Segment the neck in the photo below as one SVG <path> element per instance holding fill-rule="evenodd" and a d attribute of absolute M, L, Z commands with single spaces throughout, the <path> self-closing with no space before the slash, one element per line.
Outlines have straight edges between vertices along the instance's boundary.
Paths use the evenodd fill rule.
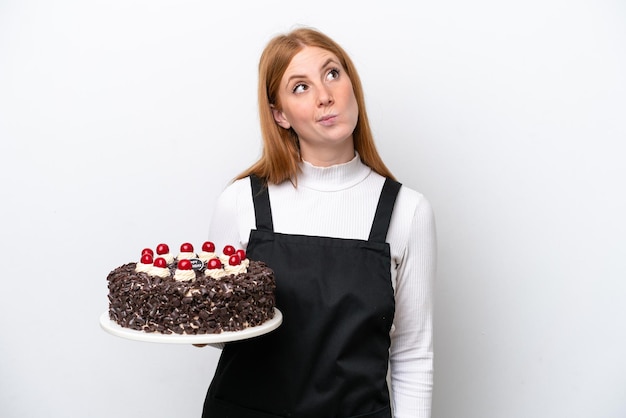
<path fill-rule="evenodd" d="M 300 155 L 301 159 L 317 167 L 328 167 L 349 162 L 355 157 L 355 150 L 351 141 L 340 147 L 307 147 L 305 144 L 301 143 Z"/>
<path fill-rule="evenodd" d="M 334 191 L 349 188 L 361 182 L 371 173 L 371 169 L 362 163 L 357 153 L 350 162 L 327 167 L 316 166 L 307 161 L 303 161 L 300 165 L 300 173 L 298 176 L 298 187 L 303 187 L 323 191 Z"/>

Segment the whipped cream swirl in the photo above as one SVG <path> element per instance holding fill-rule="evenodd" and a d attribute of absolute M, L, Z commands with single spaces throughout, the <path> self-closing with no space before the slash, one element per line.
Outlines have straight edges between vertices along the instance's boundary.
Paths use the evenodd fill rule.
<path fill-rule="evenodd" d="M 197 258 L 197 256 L 195 252 L 180 252 L 177 257 L 179 260 L 182 259 L 188 259 Z"/>
<path fill-rule="evenodd" d="M 202 261 L 206 263 L 207 261 L 216 257 L 216 254 L 213 252 L 209 252 L 203 251 L 198 254 L 198 258 L 202 260 Z"/>
<path fill-rule="evenodd" d="M 177 281 L 186 281 L 195 280 L 196 275 L 194 270 L 185 270 L 177 269 L 174 275 L 174 279 Z"/>
<path fill-rule="evenodd" d="M 161 257 L 165 259 L 168 265 L 173 263 L 175 259 L 174 255 L 170 253 L 165 253 L 167 254 L 159 254 L 158 257 Z"/>
<path fill-rule="evenodd" d="M 220 268 L 212 269 L 208 269 L 208 267 L 205 271 L 205 275 L 215 279 L 218 279 L 227 275 L 227 274 L 224 269 Z"/>
<path fill-rule="evenodd" d="M 151 266 L 150 270 L 148 272 L 150 275 L 159 277 L 164 278 L 166 278 L 170 276 L 170 272 L 169 268 L 165 267 L 159 267 Z"/>
<path fill-rule="evenodd" d="M 137 261 L 135 271 L 138 272 L 150 273 L 151 270 L 153 266 L 152 264 L 145 264 Z"/>
<path fill-rule="evenodd" d="M 228 274 L 235 274 L 246 273 L 247 271 L 247 264 L 246 266 L 243 262 L 238 265 L 233 266 L 231 265 L 226 264 L 224 269 L 227 275 Z"/>

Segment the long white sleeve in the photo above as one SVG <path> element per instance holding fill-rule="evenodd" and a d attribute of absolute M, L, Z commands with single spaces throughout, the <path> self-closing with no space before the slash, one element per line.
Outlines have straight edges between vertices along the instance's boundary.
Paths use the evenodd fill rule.
<path fill-rule="evenodd" d="M 436 243 L 434 218 L 430 204 L 422 195 L 403 186 L 397 198 L 387 238 L 390 245 L 392 259 L 391 274 L 395 291 L 396 309 L 393 329 L 391 335 L 390 363 L 392 398 L 395 418 L 430 418 L 433 378 L 432 303 L 436 261 Z M 384 179 L 363 164 L 358 157 L 346 164 L 325 168 L 315 167 L 303 162 L 297 189 L 289 182 L 270 186 L 269 190 L 275 231 L 280 233 L 324 236 L 367 240 Z M 209 237 L 220 248 L 227 244 L 247 248 L 250 230 L 256 227 L 249 179 L 241 179 L 228 186 L 218 200 L 211 222 Z"/>
<path fill-rule="evenodd" d="M 433 290 L 436 271 L 436 234 L 433 212 L 428 201 L 420 197 L 410 225 L 406 230 L 408 234 L 406 246 L 402 248 L 401 258 L 395 259 L 398 263 L 395 289 L 396 309 L 390 354 L 391 387 L 392 391 L 396 418 L 430 417 L 433 385 Z M 392 254 L 400 254 L 400 248 L 392 250 Z M 391 238 L 390 244 L 395 246 L 395 241 Z M 401 226 L 396 224 L 393 228 Z"/>

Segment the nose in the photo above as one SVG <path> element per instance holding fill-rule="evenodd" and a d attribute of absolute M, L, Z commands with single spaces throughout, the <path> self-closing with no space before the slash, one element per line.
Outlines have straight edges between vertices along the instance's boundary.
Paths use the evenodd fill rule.
<path fill-rule="evenodd" d="M 318 105 L 321 106 L 327 106 L 333 103 L 333 99 L 331 91 L 327 86 L 321 86 L 319 89 L 318 101 Z"/>

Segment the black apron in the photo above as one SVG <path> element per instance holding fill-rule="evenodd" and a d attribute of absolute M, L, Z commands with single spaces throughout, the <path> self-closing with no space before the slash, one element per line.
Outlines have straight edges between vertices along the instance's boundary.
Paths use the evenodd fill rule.
<path fill-rule="evenodd" d="M 391 280 L 389 246 L 385 241 L 393 208 L 400 184 L 387 178 L 381 194 L 368 241 L 274 233 L 268 189 L 253 175 L 251 179 L 257 230 L 252 230 L 247 250 L 249 258 L 264 261 L 274 270 L 277 284 L 276 305 L 283 314 L 283 323 L 279 328 L 263 336 L 226 344 L 204 403 L 203 418 L 270 418 L 285 417 L 308 418 L 392 418 L 386 378 L 387 374 L 391 329 L 395 310 L 394 293 Z"/>

